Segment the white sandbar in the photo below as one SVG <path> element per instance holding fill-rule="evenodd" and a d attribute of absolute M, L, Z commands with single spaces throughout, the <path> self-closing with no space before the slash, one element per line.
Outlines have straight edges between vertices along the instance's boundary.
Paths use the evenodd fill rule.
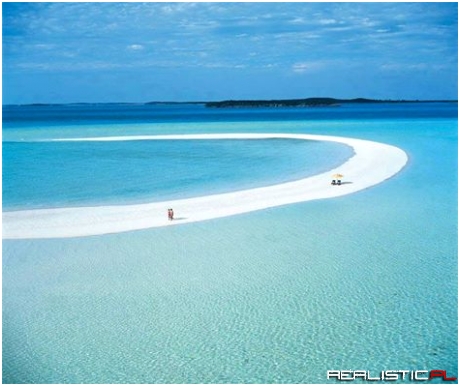
<path fill-rule="evenodd" d="M 313 200 L 342 196 L 368 188 L 390 178 L 401 170 L 407 162 L 408 158 L 405 152 L 396 147 L 371 141 L 340 137 L 300 134 L 204 134 L 202 135 L 172 135 L 60 139 L 54 141 L 115 141 L 138 140 L 255 139 L 285 138 L 304 140 L 329 141 L 341 143 L 351 146 L 355 154 L 342 165 L 325 173 L 291 182 L 228 193 L 161 202 L 131 205 L 44 209 L 3 212 L 3 239 L 58 238 L 77 237 L 107 234 L 189 223 L 224 217 L 279 206 Z M 336 173 L 344 174 L 342 186 L 331 186 L 331 176 Z M 167 208 L 173 208 L 177 218 L 173 221 L 168 221 Z"/>

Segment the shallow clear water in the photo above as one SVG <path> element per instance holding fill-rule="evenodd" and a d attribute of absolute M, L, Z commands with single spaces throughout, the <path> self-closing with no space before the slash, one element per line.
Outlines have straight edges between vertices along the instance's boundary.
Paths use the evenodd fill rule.
<path fill-rule="evenodd" d="M 457 117 L 456 106 L 450 106 L 452 116 L 436 118 L 436 108 L 422 105 L 420 114 L 392 111 L 389 119 L 377 108 L 373 118 L 356 118 L 304 119 L 251 121 L 243 116 L 240 121 L 208 122 L 132 123 L 126 126 L 126 133 L 263 132 L 298 132 L 346 136 L 375 140 L 399 146 L 409 154 L 409 164 L 397 176 L 373 188 L 336 199 L 314 201 L 188 225 L 103 236 L 57 240 L 3 241 L 3 382 L 20 383 L 327 383 L 326 370 L 362 369 L 376 371 L 396 369 L 419 370 L 446 369 L 449 376 L 457 376 Z M 58 128 L 41 125 L 39 129 L 8 127 L 3 138 L 51 136 L 60 132 Z M 121 125 L 105 124 L 95 127 L 85 126 L 85 132 L 123 131 Z"/>
<path fill-rule="evenodd" d="M 345 145 L 325 142 L 281 139 L 263 140 L 188 140 L 89 142 L 4 142 L 3 147 L 3 208 L 9 210 L 14 209 L 132 203 L 145 201 L 149 202 L 213 194 L 270 185 L 302 178 L 324 172 L 342 164 L 353 155 L 353 150 Z"/>

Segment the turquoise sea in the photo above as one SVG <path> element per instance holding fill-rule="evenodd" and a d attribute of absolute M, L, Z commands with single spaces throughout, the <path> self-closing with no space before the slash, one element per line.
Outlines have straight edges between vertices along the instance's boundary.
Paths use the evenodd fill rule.
<path fill-rule="evenodd" d="M 395 177 L 367 190 L 339 198 L 313 201 L 203 222 L 118 234 L 68 239 L 28 240 L 3 240 L 3 383 L 328 383 L 327 370 L 419 370 L 446 369 L 448 376 L 458 376 L 457 153 L 457 105 L 453 103 L 411 103 L 407 104 L 377 104 L 299 109 L 208 109 L 200 105 L 105 105 L 3 106 L 3 210 L 126 203 L 193 196 L 277 183 L 329 170 L 353 155 L 350 148 L 341 145 L 287 140 L 164 141 L 155 143 L 147 141 L 93 143 L 47 142 L 56 138 L 159 134 L 278 132 L 334 135 L 379 141 L 400 147 L 410 156 L 407 166 Z"/>

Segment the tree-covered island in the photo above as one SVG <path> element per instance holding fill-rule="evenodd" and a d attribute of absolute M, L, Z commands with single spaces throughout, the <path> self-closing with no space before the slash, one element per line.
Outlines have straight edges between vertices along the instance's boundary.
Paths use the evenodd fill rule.
<path fill-rule="evenodd" d="M 294 107 L 325 107 L 338 106 L 342 104 L 355 104 L 378 103 L 410 103 L 433 102 L 458 102 L 456 101 L 431 101 L 409 100 L 385 100 L 361 98 L 349 99 L 341 99 L 322 97 L 314 97 L 316 98 L 294 99 L 270 100 L 229 100 L 214 102 L 209 102 L 205 103 L 205 106 L 211 108 L 259 108 Z"/>

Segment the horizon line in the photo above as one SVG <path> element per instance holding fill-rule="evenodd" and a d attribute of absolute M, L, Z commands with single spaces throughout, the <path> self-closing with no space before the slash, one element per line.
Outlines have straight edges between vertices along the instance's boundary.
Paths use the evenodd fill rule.
<path fill-rule="evenodd" d="M 458 99 L 380 99 L 359 97 L 355 98 L 314 97 L 309 97 L 305 98 L 294 98 L 272 99 L 229 99 L 202 101 L 155 101 L 133 102 L 61 102 L 41 102 L 19 103 L 12 103 L 2 104 L 2 106 L 35 106 L 39 107 L 67 105 L 107 105 L 111 104 L 115 105 L 144 105 L 165 104 L 169 105 L 178 104 L 217 104 L 226 102 L 247 103 L 255 103 L 296 102 L 315 100 L 330 100 L 342 103 L 357 103 L 361 102 L 374 103 L 432 103 L 439 102 L 458 103 Z"/>

